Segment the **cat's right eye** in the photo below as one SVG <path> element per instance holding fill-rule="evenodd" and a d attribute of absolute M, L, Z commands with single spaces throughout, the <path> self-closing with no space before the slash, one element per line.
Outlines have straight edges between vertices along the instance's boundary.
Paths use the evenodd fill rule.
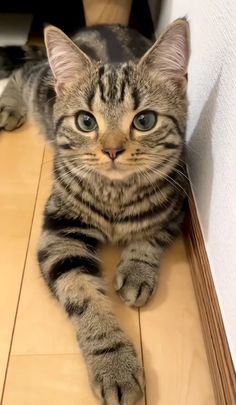
<path fill-rule="evenodd" d="M 80 111 L 76 114 L 75 119 L 75 123 L 77 127 L 80 131 L 86 132 L 90 132 L 94 131 L 97 127 L 97 122 L 94 116 L 89 112 L 84 111 Z"/>
<path fill-rule="evenodd" d="M 133 122 L 133 127 L 138 130 L 143 132 L 148 131 L 154 128 L 156 124 L 157 120 L 157 114 L 155 111 L 145 110 L 143 111 L 142 111 L 135 116 Z"/>

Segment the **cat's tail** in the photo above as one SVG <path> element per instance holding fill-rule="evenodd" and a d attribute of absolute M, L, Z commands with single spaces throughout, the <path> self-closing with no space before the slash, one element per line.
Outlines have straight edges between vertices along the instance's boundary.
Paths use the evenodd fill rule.
<path fill-rule="evenodd" d="M 22 46 L 10 46 L 0 47 L 0 79 L 4 79 L 9 77 L 13 71 L 20 68 L 27 62 L 35 62 L 44 60 L 46 57 L 46 51 L 44 47 L 45 46 L 26 45 Z"/>

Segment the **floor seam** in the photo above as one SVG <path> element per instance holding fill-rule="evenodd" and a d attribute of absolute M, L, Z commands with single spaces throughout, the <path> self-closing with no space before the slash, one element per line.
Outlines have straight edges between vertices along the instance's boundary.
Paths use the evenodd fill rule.
<path fill-rule="evenodd" d="M 144 358 L 143 347 L 142 336 L 141 319 L 141 311 L 142 310 L 138 309 L 138 314 L 139 330 L 140 345 L 141 353 L 141 358 L 143 366 L 144 371 L 145 373 Z M 146 385 L 145 383 L 144 390 L 144 397 L 145 405 L 147 405 L 147 400 L 146 389 Z M 144 376 L 145 378 L 145 375 Z"/>
<path fill-rule="evenodd" d="M 40 183 L 42 174 L 43 165 L 45 154 L 45 144 L 44 146 L 41 164 L 40 168 L 38 181 L 35 198 L 32 216 L 32 219 L 29 232 L 29 236 L 27 244 L 24 262 L 22 274 L 21 278 L 19 291 L 16 308 L 13 325 L 11 337 L 9 349 L 7 361 L 6 368 L 3 385 L 2 389 L 1 398 L 0 404 L 2 405 L 3 403 L 4 397 L 7 378 L 9 365 L 11 354 L 12 345 L 14 336 L 15 328 L 18 314 L 19 306 L 21 295 L 23 284 L 25 273 L 26 264 L 28 256 L 29 247 L 31 238 L 32 231 L 34 219 L 38 196 Z"/>
<path fill-rule="evenodd" d="M 25 357 L 42 356 L 78 356 L 82 355 L 78 352 L 79 353 L 74 352 L 76 353 L 41 353 L 19 354 L 14 354 L 16 353 L 11 354 L 11 357 Z"/>

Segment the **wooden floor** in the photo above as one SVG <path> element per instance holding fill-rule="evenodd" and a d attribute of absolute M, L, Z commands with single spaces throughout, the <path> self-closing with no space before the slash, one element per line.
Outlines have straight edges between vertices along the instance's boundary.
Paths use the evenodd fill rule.
<path fill-rule="evenodd" d="M 50 189 L 50 175 L 52 155 L 34 129 L 27 126 L 15 132 L 0 135 L 0 250 L 0 392 L 2 392 L 2 405 L 95 405 L 96 401 L 92 395 L 88 383 L 86 369 L 75 339 L 71 325 L 59 306 L 50 296 L 40 276 L 35 256 L 40 230 L 43 208 Z M 146 397 L 139 405 L 215 405 L 198 313 L 188 264 L 183 243 L 181 239 L 166 254 L 162 263 L 160 286 L 155 298 L 147 307 L 139 312 L 128 308 L 115 296 L 111 286 L 111 295 L 117 314 L 123 326 L 137 347 L 144 364 L 147 384 Z M 104 268 L 108 277 L 112 283 L 115 265 L 119 257 L 119 252 L 110 248 L 103 250 Z"/>

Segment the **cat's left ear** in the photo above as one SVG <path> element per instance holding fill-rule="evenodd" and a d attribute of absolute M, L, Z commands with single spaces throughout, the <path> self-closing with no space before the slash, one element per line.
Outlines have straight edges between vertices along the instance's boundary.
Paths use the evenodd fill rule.
<path fill-rule="evenodd" d="M 138 67 L 146 69 L 151 73 L 161 72 L 171 77 L 180 78 L 186 77 L 190 53 L 190 40 L 189 25 L 186 19 L 178 19 L 172 23 L 162 35 L 158 39 L 154 44 L 144 55 L 138 63 Z"/>
<path fill-rule="evenodd" d="M 55 89 L 58 95 L 60 94 L 66 86 L 75 80 L 76 78 L 81 76 L 86 73 L 89 73 L 93 67 L 93 63 L 89 57 L 80 49 L 76 46 L 74 42 L 70 39 L 59 29 L 53 26 L 48 26 L 44 31 L 44 36 L 48 59 L 52 71 L 55 79 Z"/>

